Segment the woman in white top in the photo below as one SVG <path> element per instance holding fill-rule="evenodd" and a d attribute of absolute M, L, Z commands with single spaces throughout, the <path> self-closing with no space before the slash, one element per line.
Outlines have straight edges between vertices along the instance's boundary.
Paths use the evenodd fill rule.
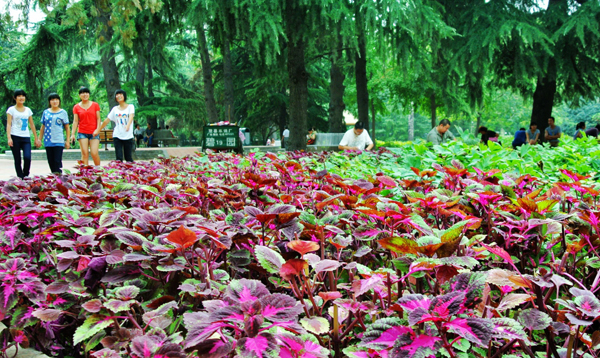
<path fill-rule="evenodd" d="M 116 160 L 123 161 L 123 153 L 126 161 L 133 162 L 132 156 L 133 140 L 133 121 L 135 110 L 133 104 L 126 104 L 127 96 L 125 91 L 121 89 L 115 91 L 115 99 L 120 105 L 113 107 L 107 118 L 103 121 L 98 129 L 93 133 L 96 135 L 111 121 L 115 122 L 115 126 L 113 132 L 113 140 L 116 156 Z"/>
<path fill-rule="evenodd" d="M 6 128 L 8 145 L 11 149 L 14 159 L 14 164 L 17 176 L 22 179 L 30 175 L 31 159 L 31 151 L 30 126 L 32 128 L 35 143 L 38 143 L 37 133 L 32 116 L 32 112 L 28 107 L 24 106 L 26 99 L 26 94 L 24 90 L 16 89 L 13 95 L 16 105 L 8 108 L 7 112 L 7 123 Z M 23 153 L 23 166 L 21 162 L 21 150 Z"/>

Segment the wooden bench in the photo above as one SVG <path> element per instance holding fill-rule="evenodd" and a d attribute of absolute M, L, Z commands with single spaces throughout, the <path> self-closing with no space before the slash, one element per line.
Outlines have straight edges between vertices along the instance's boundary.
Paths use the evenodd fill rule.
<path fill-rule="evenodd" d="M 153 134 L 152 144 L 155 145 L 155 144 L 164 147 L 174 143 L 175 147 L 180 145 L 180 140 L 177 136 L 176 138 L 171 131 L 166 129 L 163 129 L 159 130 L 154 130 L 154 136 Z"/>
<path fill-rule="evenodd" d="M 101 130 L 99 134 L 100 140 L 100 144 L 104 144 L 105 146 L 105 150 L 108 150 L 108 144 L 111 143 L 112 145 L 113 141 L 113 130 Z"/>

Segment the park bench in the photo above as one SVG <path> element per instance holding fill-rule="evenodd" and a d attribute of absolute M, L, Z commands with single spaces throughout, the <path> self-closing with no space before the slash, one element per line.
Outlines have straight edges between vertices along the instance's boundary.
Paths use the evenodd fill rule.
<path fill-rule="evenodd" d="M 99 134 L 100 140 L 100 144 L 104 144 L 105 146 L 105 150 L 108 150 L 108 145 L 109 143 L 113 143 L 113 130 L 101 130 Z"/>
<path fill-rule="evenodd" d="M 175 147 L 180 145 L 180 140 L 177 136 L 176 138 L 171 131 L 166 129 L 162 129 L 158 130 L 154 130 L 154 134 L 152 142 L 157 145 L 164 147 L 174 143 Z"/>
<path fill-rule="evenodd" d="M 337 147 L 342 139 L 345 133 L 317 133 L 316 140 L 314 146 L 333 146 Z"/>

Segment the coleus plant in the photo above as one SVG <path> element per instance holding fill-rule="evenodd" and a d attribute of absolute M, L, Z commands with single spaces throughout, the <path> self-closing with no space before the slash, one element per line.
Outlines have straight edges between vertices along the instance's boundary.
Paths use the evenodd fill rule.
<path fill-rule="evenodd" d="M 303 310 L 295 299 L 287 295 L 276 293 L 272 295 L 261 281 L 243 279 L 232 281 L 228 286 L 221 300 L 203 301 L 205 310 L 184 315 L 185 325 L 188 331 L 185 343 L 186 350 L 195 352 L 201 356 L 214 358 L 227 356 L 235 349 L 239 357 L 256 357 L 260 358 L 277 356 L 280 348 L 279 342 L 284 343 L 284 350 L 288 356 L 293 356 L 307 348 L 320 354 L 322 347 L 306 337 L 300 336 L 304 331 L 297 321 L 299 315 Z M 285 331 L 293 333 L 293 337 L 285 333 Z"/>
<path fill-rule="evenodd" d="M 459 356 L 546 355 L 593 354 L 598 344 L 595 296 L 600 286 L 597 270 L 599 261 L 597 186 L 590 177 L 556 169 L 560 160 L 546 162 L 543 173 L 538 165 L 513 162 L 514 151 L 502 158 L 498 148 L 491 155 L 500 160 L 498 168 L 523 168 L 520 173 L 499 172 L 475 153 L 455 145 L 448 153 L 460 153 L 460 159 L 426 154 L 419 168 L 402 167 L 412 152 L 399 155 L 383 151 L 376 154 L 299 153 L 234 156 L 222 153 L 128 164 L 112 163 L 105 169 L 81 166 L 79 173 L 0 183 L 0 226 L 1 322 L 10 329 L 0 332 L 2 350 L 29 346 L 48 355 L 162 357 L 235 355 L 301 357 L 352 356 L 368 357 L 442 354 Z M 476 169 L 469 160 L 480 160 Z M 273 312 L 282 309 L 285 319 Z M 564 284 L 578 286 L 565 291 Z"/>

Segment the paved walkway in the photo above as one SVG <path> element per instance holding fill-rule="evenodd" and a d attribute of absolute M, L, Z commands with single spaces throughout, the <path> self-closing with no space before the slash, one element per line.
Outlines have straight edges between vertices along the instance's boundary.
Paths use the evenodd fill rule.
<path fill-rule="evenodd" d="M 6 159 L 0 159 L 0 180 L 8 180 L 17 176 L 14 167 L 14 161 Z M 30 169 L 31 176 L 47 175 L 51 173 L 47 161 L 37 160 L 33 160 L 31 166 L 31 171 Z M 75 167 L 78 163 L 75 161 L 63 161 L 63 169 L 67 169 L 73 172 L 76 171 Z"/>
<path fill-rule="evenodd" d="M 171 157 L 183 157 L 189 155 L 193 155 L 197 152 L 201 151 L 202 147 L 163 147 L 159 148 L 139 148 L 139 151 L 155 151 L 159 149 L 163 151 L 164 155 Z M 17 176 L 14 167 L 14 163 L 10 154 L 9 153 L 0 158 L 0 180 L 8 180 Z M 50 169 L 46 160 L 44 160 L 33 158 L 30 172 L 31 176 L 47 175 L 50 174 Z M 278 151 L 283 150 L 277 146 L 250 146 L 243 149 L 248 150 L 256 148 L 262 151 Z M 77 160 L 69 160 L 63 159 L 63 169 L 67 169 L 72 171 L 76 171 L 75 167 L 77 164 Z M 37 150 L 36 153 L 39 152 L 37 158 L 45 157 L 45 151 Z M 108 163 L 109 160 L 101 159 L 101 165 Z M 90 157 L 90 163 L 93 163 L 91 159 Z M 111 153 L 111 161 L 112 157 L 113 153 Z"/>

